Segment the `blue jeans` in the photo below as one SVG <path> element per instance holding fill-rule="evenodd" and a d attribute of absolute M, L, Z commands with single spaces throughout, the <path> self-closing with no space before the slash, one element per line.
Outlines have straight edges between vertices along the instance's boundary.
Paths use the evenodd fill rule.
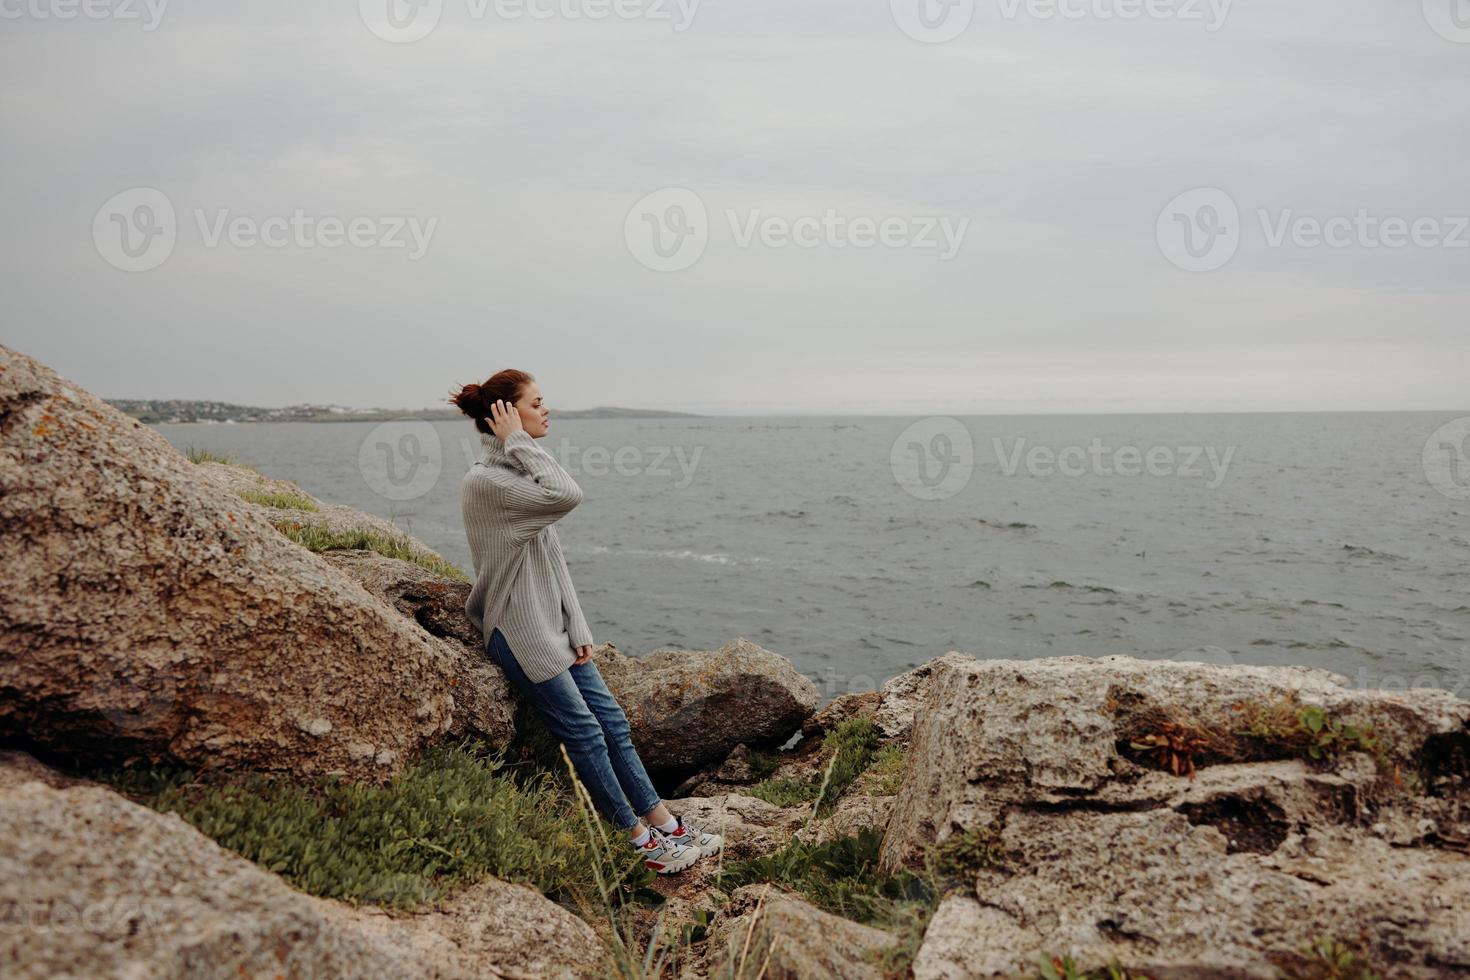
<path fill-rule="evenodd" d="M 555 738 L 565 746 L 580 780 L 585 785 L 600 814 L 621 830 L 634 828 L 640 815 L 647 815 L 661 802 L 631 741 L 630 726 L 623 711 L 592 662 L 573 666 L 550 680 L 534 684 L 526 678 L 500 630 L 493 629 L 486 651 L 532 706 Z"/>

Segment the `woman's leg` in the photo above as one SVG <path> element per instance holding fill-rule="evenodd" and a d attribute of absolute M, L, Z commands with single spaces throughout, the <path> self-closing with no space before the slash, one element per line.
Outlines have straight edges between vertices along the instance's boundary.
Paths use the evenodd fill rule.
<path fill-rule="evenodd" d="M 524 695 L 555 737 L 565 746 L 579 777 L 600 813 L 622 831 L 640 828 L 640 823 L 624 794 L 609 756 L 609 747 L 598 719 L 583 698 L 577 684 L 567 671 L 545 682 L 531 683 L 524 674 L 499 629 L 494 629 L 487 649 L 492 659 L 503 669 L 510 680 Z"/>
<path fill-rule="evenodd" d="M 605 737 L 608 756 L 622 790 L 637 816 L 653 817 L 651 823 L 664 823 L 670 819 L 632 743 L 630 726 L 623 710 L 609 690 L 595 665 L 590 662 L 572 666 L 568 671 L 580 693 L 583 701 L 597 720 Z"/>

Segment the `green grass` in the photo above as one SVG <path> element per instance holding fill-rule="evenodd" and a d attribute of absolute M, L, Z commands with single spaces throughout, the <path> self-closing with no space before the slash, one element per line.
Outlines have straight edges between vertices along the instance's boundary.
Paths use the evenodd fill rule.
<path fill-rule="evenodd" d="M 780 766 L 781 760 L 778 754 L 768 752 L 756 751 L 750 751 L 748 758 L 748 764 L 753 775 L 759 780 L 765 780 L 774 774 Z"/>
<path fill-rule="evenodd" d="M 319 510 L 317 504 L 311 499 L 302 495 L 288 492 L 271 492 L 252 489 L 239 491 L 238 496 L 247 501 L 262 505 L 280 509 L 291 509 L 314 512 Z"/>
<path fill-rule="evenodd" d="M 973 886 L 976 874 L 982 869 L 1003 867 L 1005 856 L 1001 842 L 999 825 L 991 823 L 978 825 L 952 834 L 928 850 L 928 859 L 933 873 L 940 878 L 956 881 L 964 885 Z"/>
<path fill-rule="evenodd" d="M 480 756 L 468 746 L 437 746 L 384 787 L 356 786 L 331 779 L 301 783 L 258 775 L 207 778 L 176 770 L 117 773 L 110 781 L 121 791 L 161 811 L 174 812 L 218 843 L 278 874 L 311 895 L 409 909 L 444 896 L 453 886 L 491 875 L 537 888 L 548 896 L 579 908 L 605 894 L 629 894 L 653 878 L 629 848 L 603 848 L 589 832 L 575 801 L 542 774 L 513 779 L 498 758 Z"/>
<path fill-rule="evenodd" d="M 825 735 L 820 755 L 827 760 L 821 781 L 796 777 L 782 777 L 766 778 L 747 789 L 746 793 L 778 806 L 791 806 L 815 800 L 814 813 L 819 816 L 829 815 L 839 798 L 872 763 L 878 757 L 880 734 L 874 722 L 865 716 L 845 720 Z"/>
<path fill-rule="evenodd" d="M 185 450 L 185 455 L 191 462 L 198 463 L 212 462 L 235 466 L 246 469 L 255 470 L 252 466 L 239 462 L 232 457 L 214 452 L 205 448 L 188 445 Z"/>
<path fill-rule="evenodd" d="M 860 716 L 844 720 L 825 736 L 823 750 L 831 755 L 814 811 L 820 816 L 829 814 L 841 796 L 875 759 L 881 735 L 875 723 L 870 717 Z"/>
<path fill-rule="evenodd" d="M 438 574 L 461 581 L 469 581 L 468 576 L 455 565 L 436 555 L 425 553 L 414 546 L 407 537 L 387 534 L 373 530 L 359 529 L 335 532 L 319 525 L 296 522 L 285 517 L 272 522 L 285 536 L 314 552 L 343 549 L 350 550 L 370 550 L 389 557 L 412 562 Z"/>
<path fill-rule="evenodd" d="M 882 796 L 896 795 L 901 787 L 906 753 L 904 747 L 893 742 L 878 749 L 868 770 L 870 781 L 867 786 L 872 794 Z"/>
<path fill-rule="evenodd" d="M 931 900 L 934 891 L 924 879 L 906 869 L 895 875 L 884 874 L 877 869 L 883 830 L 869 827 L 849 836 L 818 843 L 795 840 L 776 853 L 726 865 L 720 886 L 727 891 L 748 884 L 772 881 L 796 892 L 817 907 L 852 920 L 882 928 L 892 926 L 902 918 L 899 906 Z"/>
<path fill-rule="evenodd" d="M 819 788 L 817 784 L 811 781 L 797 778 L 784 777 L 775 779 L 767 779 L 748 788 L 744 793 L 781 807 L 792 806 L 812 800 L 818 796 Z"/>

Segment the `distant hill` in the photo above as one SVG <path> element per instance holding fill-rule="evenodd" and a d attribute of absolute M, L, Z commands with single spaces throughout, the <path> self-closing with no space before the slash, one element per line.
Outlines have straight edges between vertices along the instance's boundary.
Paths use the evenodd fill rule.
<path fill-rule="evenodd" d="M 234 423 L 300 421 L 313 422 L 380 421 L 407 418 L 430 420 L 469 420 L 456 409 L 355 409 L 332 405 L 305 404 L 278 408 L 264 408 L 213 401 L 173 400 L 105 399 L 108 404 L 148 424 L 197 422 L 212 423 Z M 551 410 L 552 418 L 560 419 L 625 418 L 698 418 L 703 416 L 693 413 L 605 406 L 582 410 Z"/>

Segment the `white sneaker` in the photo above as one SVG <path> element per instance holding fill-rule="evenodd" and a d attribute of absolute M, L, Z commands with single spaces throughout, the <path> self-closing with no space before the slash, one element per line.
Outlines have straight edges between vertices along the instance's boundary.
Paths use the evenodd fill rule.
<path fill-rule="evenodd" d="M 719 854 L 723 847 L 723 839 L 720 835 L 703 831 L 687 823 L 675 815 L 678 825 L 672 833 L 666 835 L 669 840 L 698 850 L 702 856 L 713 856 Z"/>
<path fill-rule="evenodd" d="M 701 849 L 673 841 L 655 827 L 649 827 L 650 835 L 648 841 L 639 848 L 645 866 L 659 874 L 671 874 L 685 870 L 696 862 L 702 855 Z"/>

